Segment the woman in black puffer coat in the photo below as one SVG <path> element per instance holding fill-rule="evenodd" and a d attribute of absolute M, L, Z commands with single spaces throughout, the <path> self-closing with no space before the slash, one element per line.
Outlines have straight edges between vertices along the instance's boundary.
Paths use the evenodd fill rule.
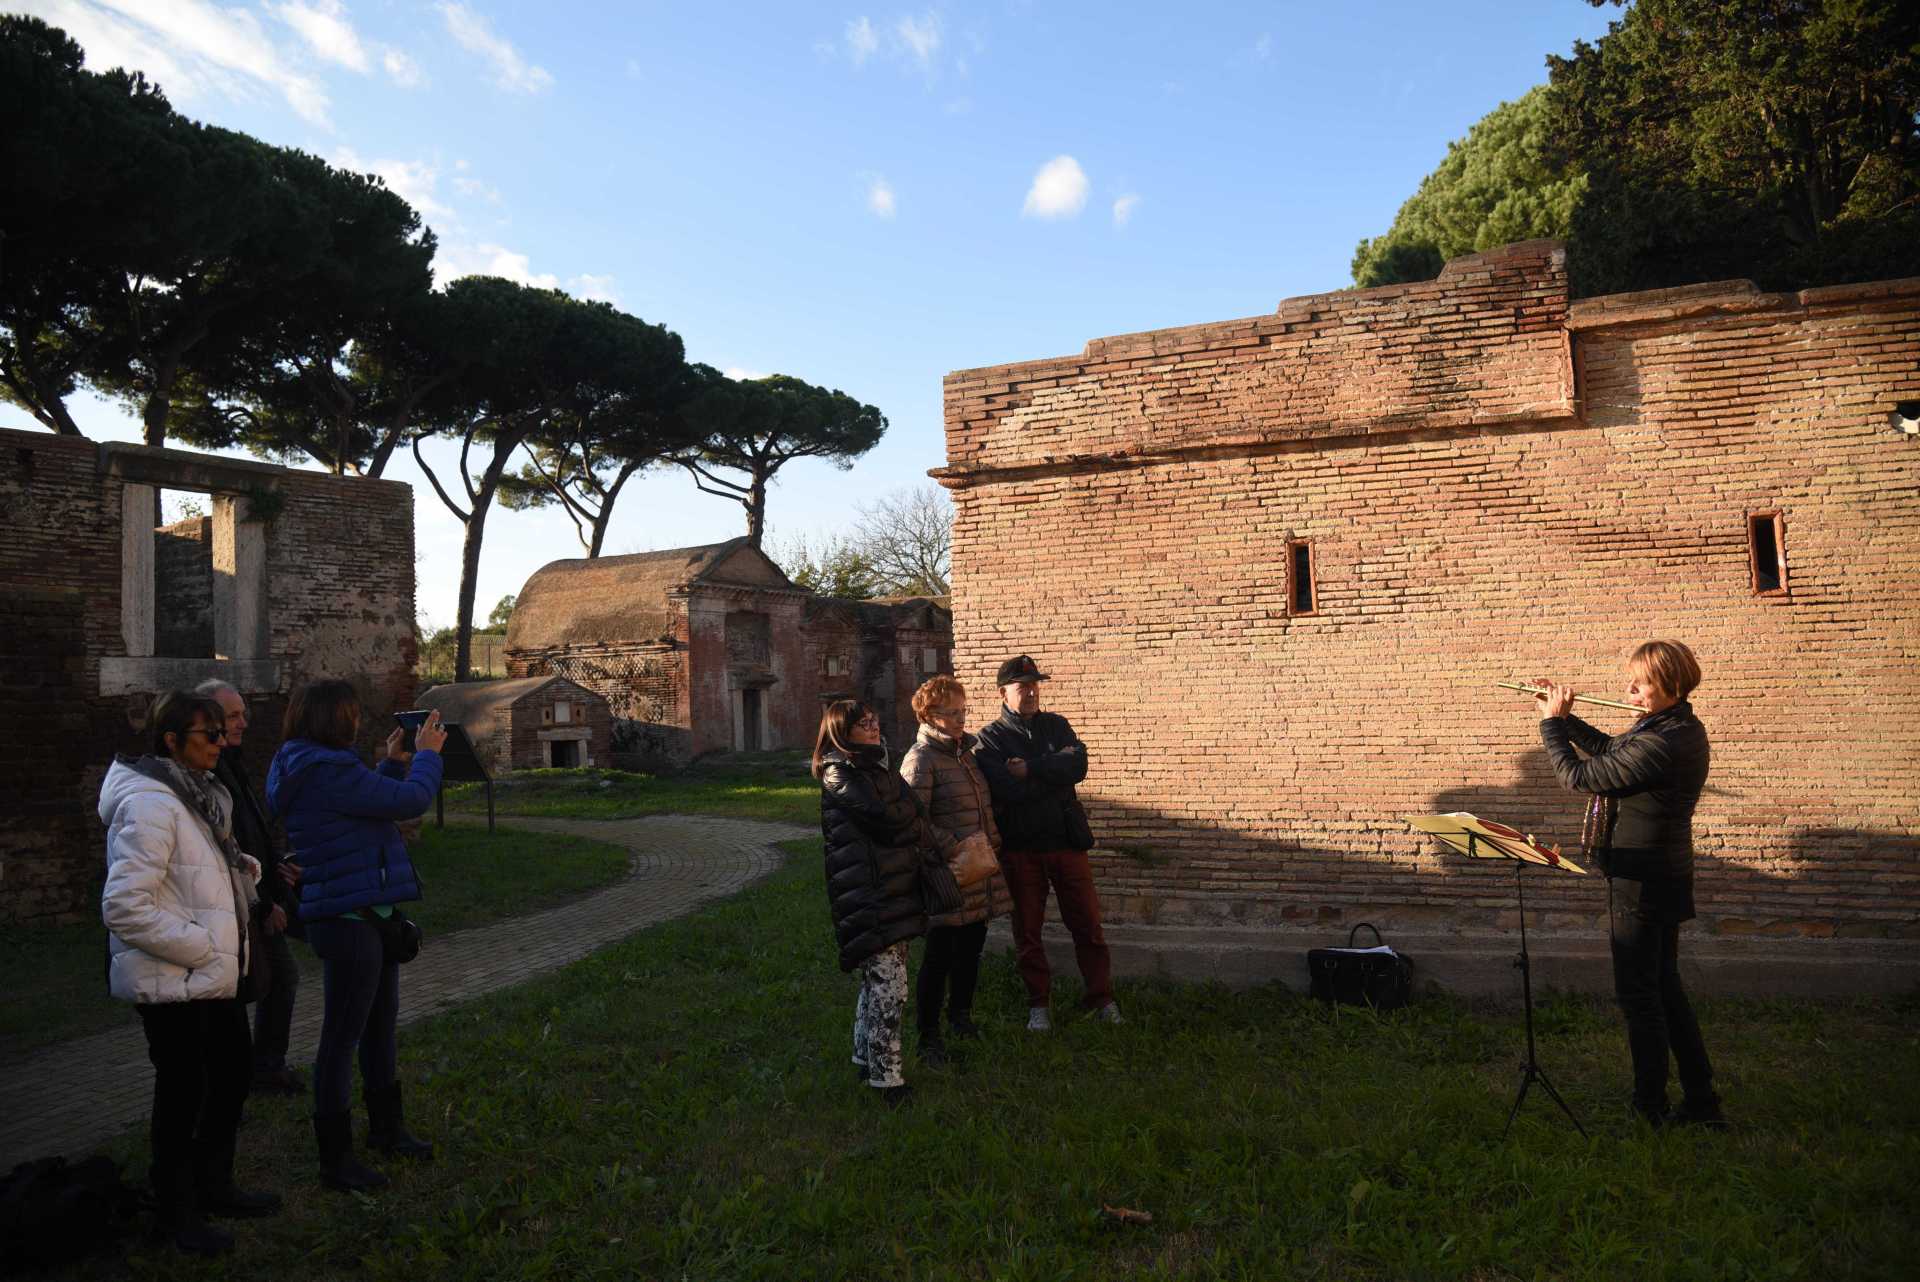
<path fill-rule="evenodd" d="M 926 933 L 928 923 L 919 888 L 919 864 L 939 858 L 915 797 L 889 767 L 877 717 L 866 704 L 850 699 L 831 704 L 823 715 L 813 757 L 813 773 L 821 783 L 826 882 L 842 970 L 860 972 L 861 986 L 855 1014 L 853 1059 L 864 1082 L 880 1090 L 889 1103 L 901 1103 L 909 1090 L 902 1075 L 901 1029 L 907 998 L 907 941 Z"/>

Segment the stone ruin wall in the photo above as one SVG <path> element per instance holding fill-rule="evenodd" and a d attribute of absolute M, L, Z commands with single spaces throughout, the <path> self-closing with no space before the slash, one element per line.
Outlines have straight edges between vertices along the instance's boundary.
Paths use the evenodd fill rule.
<path fill-rule="evenodd" d="M 295 684 L 329 675 L 355 679 L 365 698 L 365 749 L 384 736 L 389 711 L 412 703 L 415 653 L 412 492 L 404 483 L 335 477 L 170 450 L 113 445 L 31 431 L 0 430 L 0 715 L 36 734 L 8 736 L 0 748 L 0 922 L 60 922 L 97 916 L 97 892 L 104 873 L 104 836 L 95 814 L 100 781 L 114 753 L 144 751 L 148 739 L 136 728 L 155 692 L 132 688 L 103 694 L 102 669 L 126 671 L 122 610 L 122 495 L 131 478 L 178 489 L 259 487 L 278 493 L 283 504 L 265 528 L 265 659 L 271 687 L 241 678 L 253 721 L 245 742 L 250 765 L 261 778 L 278 741 L 288 693 Z M 146 664 L 166 686 L 234 672 L 206 657 L 180 656 L 175 662 Z M 169 603 L 163 592 L 155 601 L 156 651 L 170 630 Z"/>
<path fill-rule="evenodd" d="M 1028 651 L 1055 676 L 1044 701 L 1070 717 L 1090 747 L 1095 871 L 1111 922 L 1176 926 L 1307 926 L 1316 944 L 1362 919 L 1394 932 L 1513 926 L 1511 866 L 1471 866 L 1407 832 L 1406 815 L 1469 809 L 1577 849 L 1582 803 L 1551 778 L 1528 701 L 1491 683 L 1551 674 L 1616 698 L 1625 651 L 1653 635 L 1688 640 L 1706 669 L 1695 703 L 1715 742 L 1713 779 L 1696 817 L 1702 926 L 1722 936 L 1920 938 L 1920 442 L 1889 429 L 1895 405 L 1920 399 L 1920 279 L 1768 296 L 1738 282 L 1569 303 L 1562 248 L 1536 241 L 1453 262 L 1436 282 L 1287 300 L 1273 315 L 1095 341 L 1079 356 L 955 372 L 946 379 L 947 484 L 954 499 L 955 669 L 972 690 L 987 690 L 1002 657 Z M 1527 893 L 1548 929 L 1605 927 L 1598 879 L 1536 875 Z M 1788 593 L 1758 597 L 1750 584 L 1748 514 L 1783 513 Z M 1289 613 L 1288 541 L 1309 541 L 1317 593 L 1312 614 Z M 1615 732 L 1628 722 L 1604 708 L 1588 719 Z"/>

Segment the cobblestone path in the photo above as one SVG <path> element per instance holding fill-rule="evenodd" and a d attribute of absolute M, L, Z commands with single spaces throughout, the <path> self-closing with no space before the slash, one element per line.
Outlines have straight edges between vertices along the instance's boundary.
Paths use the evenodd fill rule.
<path fill-rule="evenodd" d="M 816 834 L 816 829 L 790 824 L 700 816 L 651 816 L 627 820 L 506 819 L 504 826 L 585 837 L 626 846 L 631 853 L 629 875 L 620 882 L 558 908 L 430 939 L 420 956 L 402 969 L 400 1021 L 403 1025 L 566 964 L 641 929 L 688 913 L 700 905 L 750 886 L 776 870 L 784 856 L 772 843 Z M 0 1066 L 0 1174 L 24 1159 L 57 1154 L 79 1155 L 148 1117 L 153 1080 L 140 1025 L 130 1009 L 126 1027 L 56 1045 L 28 1058 Z M 323 1003 L 317 976 L 301 986 L 293 1021 L 289 1063 L 308 1065 L 316 1049 Z"/>

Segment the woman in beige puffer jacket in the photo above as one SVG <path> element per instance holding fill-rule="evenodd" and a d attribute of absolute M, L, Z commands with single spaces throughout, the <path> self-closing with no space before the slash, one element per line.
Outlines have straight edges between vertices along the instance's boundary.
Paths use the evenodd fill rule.
<path fill-rule="evenodd" d="M 940 675 L 923 684 L 912 699 L 920 724 L 917 737 L 901 763 L 901 774 L 926 811 L 939 853 L 951 860 L 963 840 L 983 832 L 997 856 L 1001 844 L 986 780 L 972 758 L 975 739 L 964 731 L 966 700 L 964 687 L 951 676 Z M 970 1013 L 989 918 L 1011 912 L 1012 897 L 1003 873 L 996 869 L 992 874 L 963 888 L 965 902 L 959 910 L 932 918 L 916 986 L 917 1021 L 921 1059 L 934 1064 L 946 1059 L 946 1049 L 941 1027 L 942 1006 L 956 1037 L 977 1037 Z"/>

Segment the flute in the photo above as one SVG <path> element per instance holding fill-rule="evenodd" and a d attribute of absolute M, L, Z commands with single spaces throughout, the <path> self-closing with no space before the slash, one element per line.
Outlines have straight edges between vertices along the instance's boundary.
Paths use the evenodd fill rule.
<path fill-rule="evenodd" d="M 1631 704 L 1583 694 L 1574 694 L 1574 701 L 1630 711 L 1644 715 L 1646 710 Z M 1544 688 L 1520 683 L 1502 681 L 1495 683 L 1498 687 L 1521 691 L 1531 695 L 1544 695 L 1549 692 Z"/>

